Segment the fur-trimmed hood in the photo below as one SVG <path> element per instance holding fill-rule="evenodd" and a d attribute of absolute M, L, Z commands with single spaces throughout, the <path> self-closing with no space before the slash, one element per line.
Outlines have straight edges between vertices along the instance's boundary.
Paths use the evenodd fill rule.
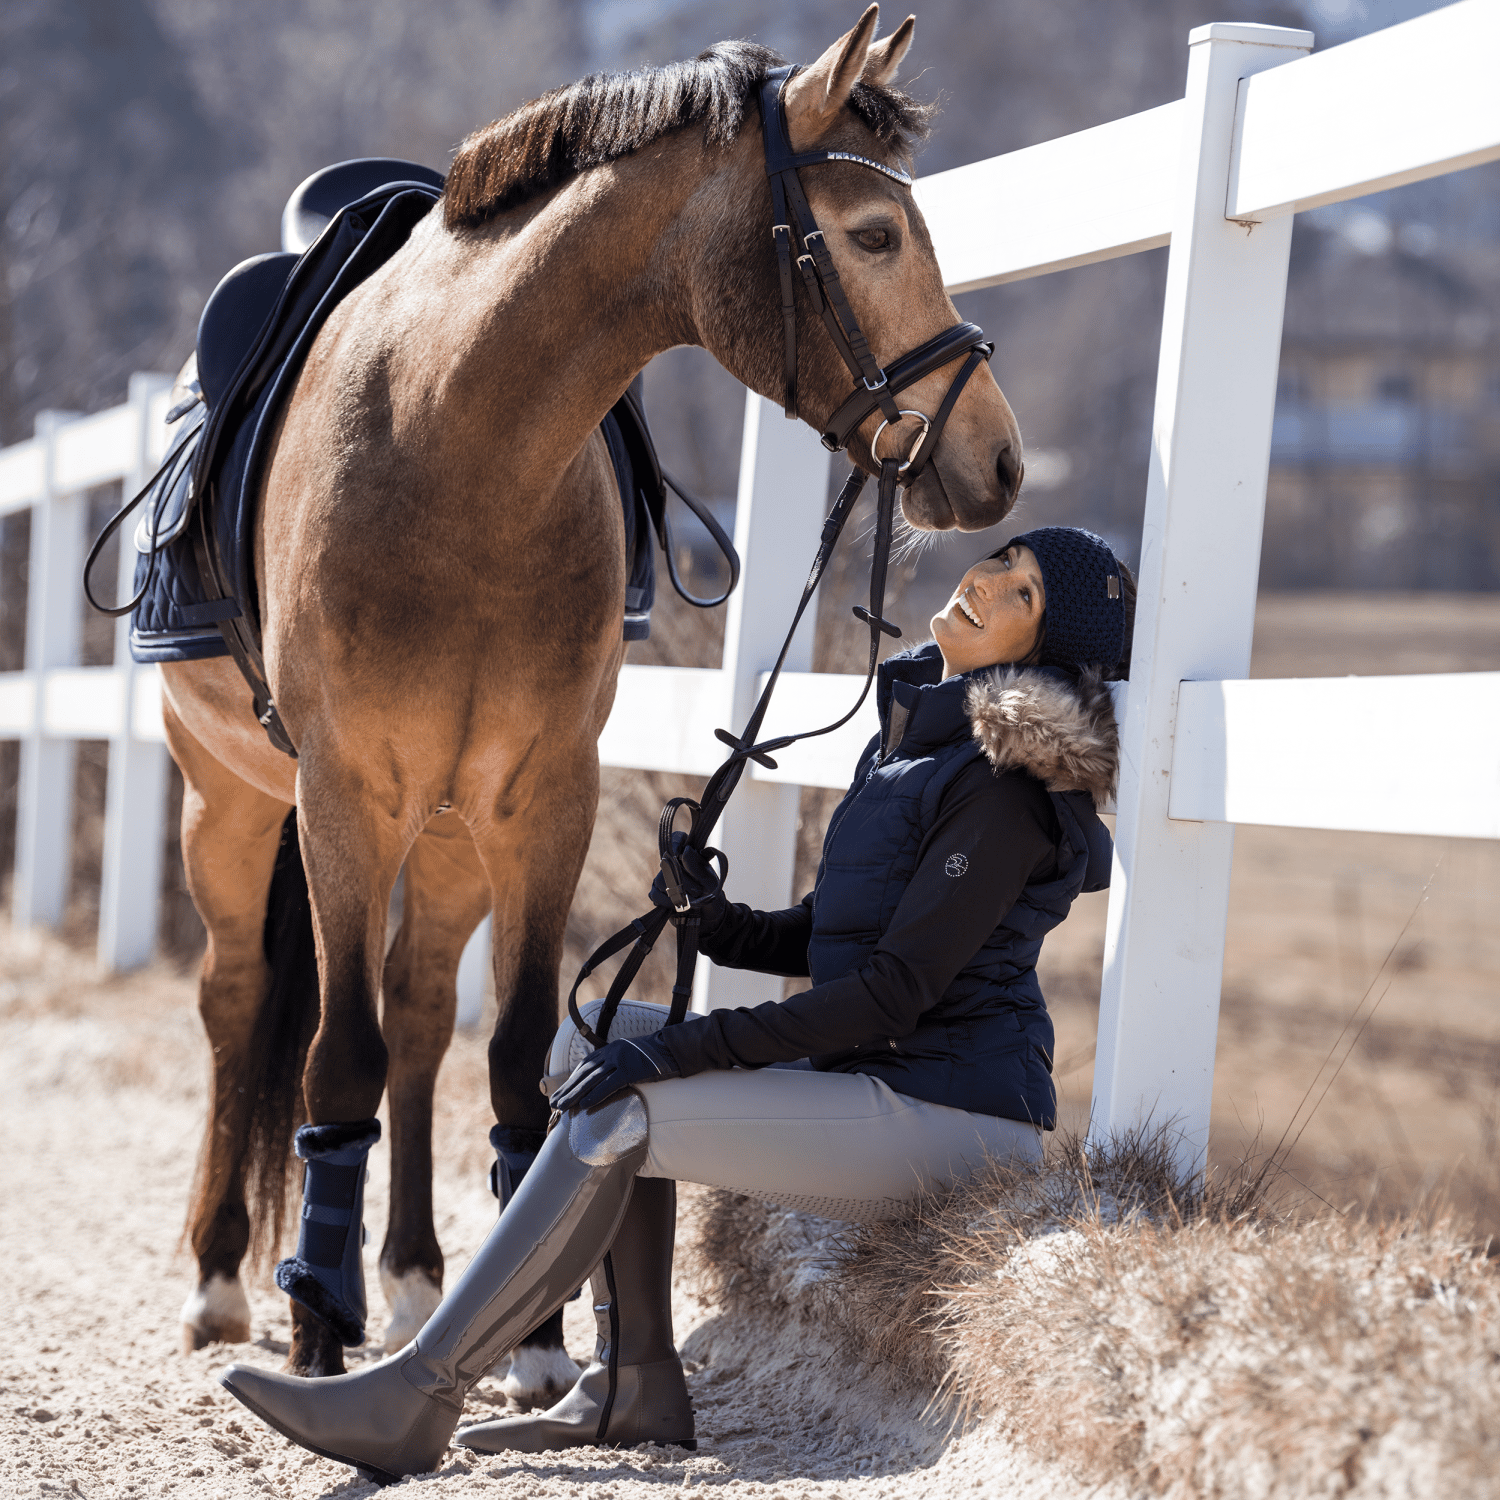
<path fill-rule="evenodd" d="M 1118 775 L 1118 732 L 1110 690 L 1096 669 L 1083 670 L 1075 683 L 1062 674 L 1043 669 L 999 667 L 970 679 L 965 704 L 975 737 L 996 771 L 1021 769 L 1038 778 L 1050 792 L 1088 791 L 1097 806 L 1113 795 Z"/>

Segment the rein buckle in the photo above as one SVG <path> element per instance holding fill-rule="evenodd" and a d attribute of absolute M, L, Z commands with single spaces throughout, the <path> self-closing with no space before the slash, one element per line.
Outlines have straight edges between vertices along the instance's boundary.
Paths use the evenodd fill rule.
<path fill-rule="evenodd" d="M 661 865 L 664 885 L 675 912 L 679 915 L 690 913 L 692 904 L 683 889 L 680 860 L 670 852 L 662 858 Z"/>

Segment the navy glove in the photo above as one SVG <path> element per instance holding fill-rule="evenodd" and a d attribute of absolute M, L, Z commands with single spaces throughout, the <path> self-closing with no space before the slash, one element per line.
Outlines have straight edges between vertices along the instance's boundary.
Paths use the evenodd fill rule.
<path fill-rule="evenodd" d="M 715 868 L 711 857 L 687 843 L 687 834 L 675 831 L 672 836 L 672 847 L 680 862 L 683 893 L 700 919 L 700 934 L 707 935 L 719 927 L 727 912 L 729 903 L 724 893 L 719 872 Z M 653 905 L 668 910 L 675 910 L 675 906 L 667 890 L 665 872 L 659 871 L 648 894 Z"/>
<path fill-rule="evenodd" d="M 560 1110 L 577 1110 L 590 1108 L 637 1084 L 680 1075 L 680 1071 L 669 1050 L 657 1034 L 636 1038 L 609 1041 L 590 1055 L 551 1098 L 552 1108 Z"/>

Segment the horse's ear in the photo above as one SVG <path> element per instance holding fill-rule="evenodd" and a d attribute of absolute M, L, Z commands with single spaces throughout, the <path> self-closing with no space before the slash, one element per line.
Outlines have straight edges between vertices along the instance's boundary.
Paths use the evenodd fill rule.
<path fill-rule="evenodd" d="M 870 4 L 853 29 L 833 45 L 813 64 L 796 75 L 785 90 L 785 111 L 794 146 L 815 138 L 830 125 L 863 74 L 879 20 L 878 4 Z"/>
<path fill-rule="evenodd" d="M 910 14 L 900 27 L 888 37 L 870 46 L 861 80 L 868 84 L 887 86 L 893 82 L 900 65 L 914 40 L 915 16 Z"/>

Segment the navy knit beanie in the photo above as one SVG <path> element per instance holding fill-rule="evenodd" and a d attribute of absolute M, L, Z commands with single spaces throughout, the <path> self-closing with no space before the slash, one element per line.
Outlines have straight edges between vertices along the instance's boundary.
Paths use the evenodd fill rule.
<path fill-rule="evenodd" d="M 1070 667 L 1096 666 L 1107 672 L 1117 667 L 1125 650 L 1125 612 L 1119 565 L 1106 541 L 1087 530 L 1065 527 L 1043 527 L 1015 536 L 1000 551 L 1019 544 L 1030 548 L 1038 559 L 1045 592 L 1044 637 L 1040 664 Z"/>

